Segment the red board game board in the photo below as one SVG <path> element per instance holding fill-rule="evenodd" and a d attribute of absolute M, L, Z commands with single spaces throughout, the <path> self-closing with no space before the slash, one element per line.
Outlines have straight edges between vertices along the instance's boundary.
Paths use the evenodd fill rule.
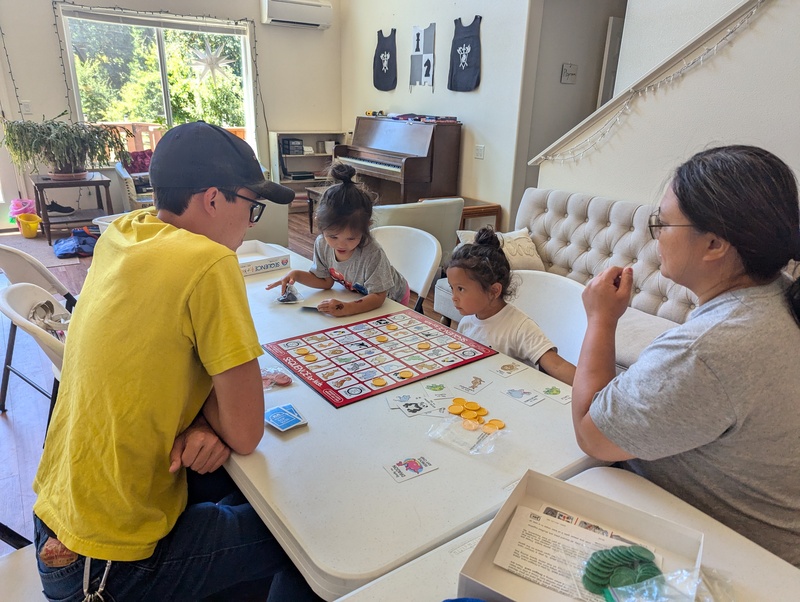
<path fill-rule="evenodd" d="M 339 326 L 265 344 L 262 346 L 337 408 L 480 359 L 496 354 L 494 350 L 470 339 L 410 309 L 343 326 Z"/>

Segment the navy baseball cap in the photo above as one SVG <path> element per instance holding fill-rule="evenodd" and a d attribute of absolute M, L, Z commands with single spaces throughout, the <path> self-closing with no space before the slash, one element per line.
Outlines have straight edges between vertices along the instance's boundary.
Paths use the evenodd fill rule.
<path fill-rule="evenodd" d="M 250 145 L 223 128 L 200 121 L 180 125 L 168 130 L 158 143 L 152 156 L 149 171 L 151 185 L 155 188 L 189 188 L 198 189 L 214 187 L 235 188 L 246 187 L 261 198 L 280 204 L 291 203 L 295 195 L 293 190 L 265 179 L 260 165 Z"/>

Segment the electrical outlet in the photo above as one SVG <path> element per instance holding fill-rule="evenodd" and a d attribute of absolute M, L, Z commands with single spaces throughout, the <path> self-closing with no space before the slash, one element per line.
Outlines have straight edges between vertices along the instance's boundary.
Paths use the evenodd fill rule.
<path fill-rule="evenodd" d="M 485 145 L 475 145 L 474 152 L 474 158 L 477 159 L 483 160 L 485 155 Z"/>
<path fill-rule="evenodd" d="M 21 100 L 20 103 L 21 111 L 23 115 L 30 115 L 33 113 L 32 110 L 31 101 L 27 100 Z"/>

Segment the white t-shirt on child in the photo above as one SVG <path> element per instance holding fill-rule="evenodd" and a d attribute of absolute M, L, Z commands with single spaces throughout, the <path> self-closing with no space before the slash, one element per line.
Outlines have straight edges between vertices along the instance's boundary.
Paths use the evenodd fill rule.
<path fill-rule="evenodd" d="M 484 320 L 478 319 L 475 315 L 465 316 L 460 320 L 457 331 L 468 337 L 531 366 L 535 367 L 543 354 L 549 350 L 555 349 L 555 345 L 548 339 L 537 324 L 523 312 L 511 304 L 507 304 L 503 309 L 493 316 Z"/>

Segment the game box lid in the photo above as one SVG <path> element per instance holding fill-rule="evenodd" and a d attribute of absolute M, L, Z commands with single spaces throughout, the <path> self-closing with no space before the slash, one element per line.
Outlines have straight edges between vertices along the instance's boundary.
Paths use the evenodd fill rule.
<path fill-rule="evenodd" d="M 249 240 L 243 242 L 236 252 L 239 260 L 239 264 L 243 275 L 247 276 L 281 269 L 290 268 L 290 255 L 283 249 L 274 245 L 254 240 Z"/>

